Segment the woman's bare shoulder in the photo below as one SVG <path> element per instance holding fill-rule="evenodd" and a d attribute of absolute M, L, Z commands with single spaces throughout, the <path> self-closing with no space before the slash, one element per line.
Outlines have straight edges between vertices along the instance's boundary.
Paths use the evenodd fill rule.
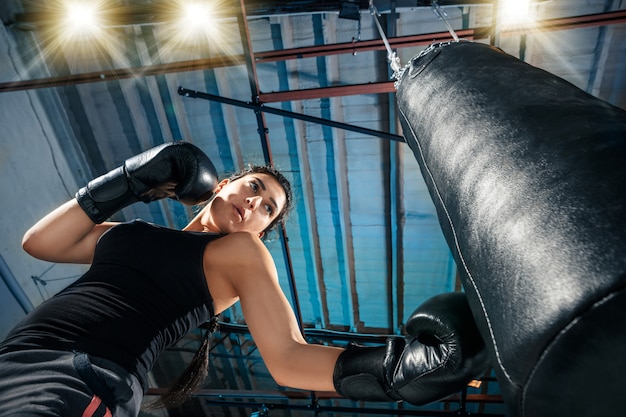
<path fill-rule="evenodd" d="M 235 298 L 243 298 L 254 294 L 258 294 L 260 289 L 276 288 L 278 278 L 275 264 L 269 251 L 259 237 L 253 234 L 245 232 L 237 232 L 222 237 L 211 242 L 207 247 L 204 254 L 204 266 L 209 286 L 213 294 L 214 289 L 229 299 L 227 304 L 234 302 Z"/>
<path fill-rule="evenodd" d="M 268 256 L 271 260 L 271 256 L 268 249 L 257 235 L 247 232 L 234 232 L 213 241 L 208 245 L 205 254 L 205 260 L 217 262 L 232 262 L 236 260 L 238 264 L 257 263 L 267 260 Z"/>
<path fill-rule="evenodd" d="M 252 250 L 267 250 L 264 244 L 258 236 L 250 232 L 242 231 L 238 231 L 226 235 L 214 241 L 224 246 L 232 247 L 233 246 L 245 248 Z"/>

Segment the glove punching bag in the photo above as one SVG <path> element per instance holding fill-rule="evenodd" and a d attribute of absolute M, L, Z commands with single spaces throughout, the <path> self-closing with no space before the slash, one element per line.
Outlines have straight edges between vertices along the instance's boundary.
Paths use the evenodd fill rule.
<path fill-rule="evenodd" d="M 556 76 L 529 65 L 489 45 L 470 42 L 436 44 L 410 62 L 399 78 L 397 97 L 403 133 L 418 162 L 438 212 L 440 224 L 457 263 L 473 314 L 488 350 L 511 417 L 608 416 L 623 415 L 622 390 L 626 366 L 626 176 L 626 112 L 592 96 Z"/>
<path fill-rule="evenodd" d="M 408 319 L 405 327 L 407 338 L 395 337 L 389 338 L 385 346 L 368 347 L 355 345 L 350 345 L 339 357 L 335 367 L 333 378 L 336 391 L 347 398 L 369 401 L 405 401 L 415 405 L 423 405 L 439 400 L 462 390 L 470 380 L 484 373 L 488 365 L 484 344 L 476 327 L 464 292 L 441 294 L 431 298 L 418 307 Z"/>

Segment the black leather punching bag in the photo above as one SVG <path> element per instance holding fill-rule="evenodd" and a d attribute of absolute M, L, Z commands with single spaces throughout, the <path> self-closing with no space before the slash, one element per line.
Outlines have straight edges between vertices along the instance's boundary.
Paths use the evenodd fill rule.
<path fill-rule="evenodd" d="M 491 46 L 467 41 L 435 45 L 411 61 L 398 81 L 397 97 L 404 136 L 416 157 L 438 211 L 441 226 L 457 263 L 477 324 L 486 343 L 511 416 L 540 417 L 626 416 L 623 401 L 626 367 L 626 112 L 586 93 L 558 77 L 531 66 Z"/>

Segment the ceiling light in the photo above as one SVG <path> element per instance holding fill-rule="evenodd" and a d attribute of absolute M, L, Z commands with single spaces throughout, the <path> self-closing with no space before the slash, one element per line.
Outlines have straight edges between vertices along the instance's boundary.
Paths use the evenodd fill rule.
<path fill-rule="evenodd" d="M 197 0 L 195 1 L 188 1 L 181 4 L 181 9 L 180 18 L 178 26 L 182 36 L 190 39 L 197 38 L 214 36 L 216 31 L 216 12 L 214 2 Z"/>
<path fill-rule="evenodd" d="M 183 23 L 189 26 L 190 29 L 200 29 L 207 26 L 211 24 L 212 19 L 209 6 L 207 4 L 197 3 L 184 4 Z"/>
<path fill-rule="evenodd" d="M 185 45 L 205 45 L 219 43 L 222 36 L 226 36 L 224 29 L 224 25 L 216 23 L 220 16 L 224 11 L 223 2 L 214 0 L 209 1 L 197 0 L 176 0 L 170 7 L 176 6 L 176 19 L 173 20 L 170 27 L 173 31 L 171 38 L 172 44 Z"/>
<path fill-rule="evenodd" d="M 70 36 L 92 34 L 99 31 L 101 27 L 101 24 L 98 4 L 94 2 L 82 1 L 73 1 L 65 4 L 65 16 L 63 28 L 67 35 Z"/>
<path fill-rule="evenodd" d="M 522 25 L 530 23 L 530 0 L 505 0 L 500 2 L 499 11 L 500 22 L 504 25 Z"/>

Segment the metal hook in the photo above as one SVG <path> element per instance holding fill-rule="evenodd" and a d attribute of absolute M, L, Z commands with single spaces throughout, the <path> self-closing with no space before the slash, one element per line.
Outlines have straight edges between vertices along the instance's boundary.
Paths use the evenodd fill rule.
<path fill-rule="evenodd" d="M 394 72 L 392 78 L 397 78 L 399 72 L 401 68 L 400 60 L 397 56 L 396 52 L 392 51 L 391 47 L 379 21 L 378 20 L 377 16 L 380 16 L 376 8 L 373 4 L 372 0 L 370 2 L 369 11 L 373 18 L 382 39 L 385 45 L 387 52 L 387 58 L 391 68 Z"/>
<path fill-rule="evenodd" d="M 447 14 L 441 7 L 438 3 L 438 1 L 436 0 L 432 0 L 432 9 L 436 16 L 437 15 L 439 19 L 443 21 L 446 27 L 454 39 L 458 43 L 459 39 L 457 35 L 449 23 L 446 18 Z"/>
<path fill-rule="evenodd" d="M 353 51 L 352 53 L 354 57 L 355 55 L 356 57 L 357 53 L 355 45 L 356 42 L 360 42 L 361 38 L 361 21 L 359 17 L 358 24 L 357 37 L 355 38 L 354 36 L 352 39 Z"/>

